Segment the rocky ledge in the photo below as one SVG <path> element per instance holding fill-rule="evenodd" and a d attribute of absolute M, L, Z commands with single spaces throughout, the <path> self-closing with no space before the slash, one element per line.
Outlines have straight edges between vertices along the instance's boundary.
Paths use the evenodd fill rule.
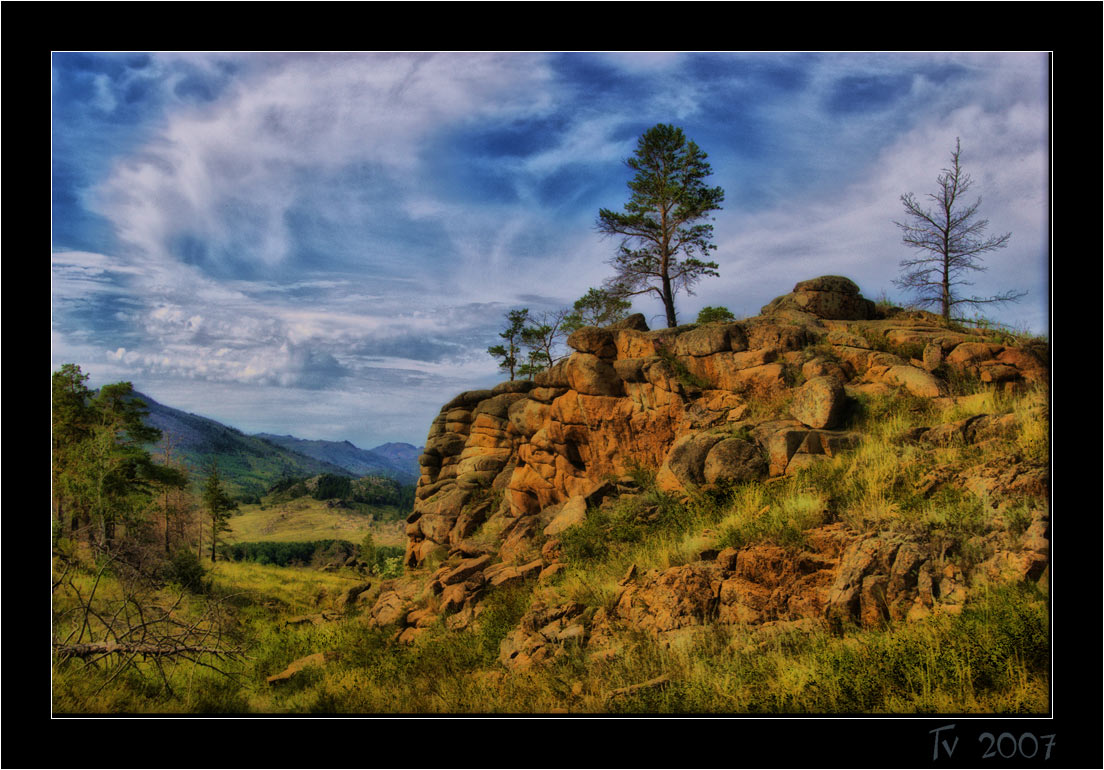
<path fill-rule="evenodd" d="M 491 389 L 466 392 L 447 402 L 431 425 L 423 454 L 414 510 L 407 522 L 405 564 L 423 582 L 399 581 L 385 586 L 370 614 L 374 623 L 397 626 L 402 639 L 411 640 L 443 615 L 454 629 L 474 621 L 488 592 L 512 583 L 547 584 L 563 567 L 556 536 L 586 519 L 587 511 L 632 493 L 634 468 L 657 468 L 656 485 L 670 495 L 784 477 L 858 446 L 864 437 L 846 427 L 849 410 L 859 395 L 905 393 L 912 398 L 947 402 L 953 378 L 972 378 L 993 389 L 1014 390 L 1048 382 L 1047 349 L 994 342 L 975 330 L 950 329 L 931 313 L 878 308 L 846 277 L 826 276 L 798 283 L 792 292 L 766 304 L 759 316 L 740 321 L 649 330 L 641 314 L 605 328 L 583 327 L 567 340 L 574 353 L 527 382 L 505 382 Z M 710 622 L 760 625 L 904 620 L 962 605 L 964 572 L 924 545 L 896 535 L 850 531 L 837 523 L 810 531 L 806 548 L 797 555 L 768 544 L 704 554 L 700 562 L 626 577 L 612 610 L 538 600 L 503 646 L 503 662 L 512 667 L 548 658 L 568 639 L 582 639 L 599 655 L 617 627 L 627 625 L 666 634 Z M 1046 565 L 1047 513 L 1037 511 L 1020 543 L 991 557 L 983 569 L 1037 579 Z M 1014 427 L 1013 415 L 993 415 L 912 431 L 901 442 L 982 441 Z M 1047 496 L 1046 468 L 1005 466 L 972 480 L 989 493 L 1017 483 L 1035 495 Z M 926 492 L 948 482 L 935 467 Z"/>

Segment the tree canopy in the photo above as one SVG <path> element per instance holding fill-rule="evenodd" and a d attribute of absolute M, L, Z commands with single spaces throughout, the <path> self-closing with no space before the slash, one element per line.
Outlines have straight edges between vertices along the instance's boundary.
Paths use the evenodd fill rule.
<path fill-rule="evenodd" d="M 636 151 L 625 163 L 636 173 L 628 183 L 632 194 L 622 213 L 601 208 L 597 222 L 598 232 L 621 239 L 618 252 L 610 261 L 616 272 L 606 285 L 607 290 L 621 298 L 649 293 L 655 294 L 663 303 L 668 327 L 678 325 L 674 297 L 677 292 L 693 293 L 692 288 L 702 277 L 719 275 L 716 263 L 702 259 L 717 247 L 711 243 L 713 228 L 709 221 L 711 212 L 719 210 L 724 198 L 723 188 L 706 186 L 705 180 L 712 172 L 705 153 L 678 128 L 672 125 L 658 124 L 644 133 L 638 140 Z"/>
<path fill-rule="evenodd" d="M 583 326 L 591 326 L 602 327 L 624 319 L 631 307 L 631 302 L 604 289 L 590 288 L 584 296 L 574 302 L 572 310 L 564 320 L 564 327 L 570 333 Z"/>
<path fill-rule="evenodd" d="M 52 374 L 52 468 L 54 488 L 52 499 L 57 537 L 68 523 L 70 537 L 81 533 L 102 547 L 112 542 L 118 523 L 135 523 L 145 517 L 155 491 L 167 487 L 182 488 L 188 480 L 183 470 L 154 462 L 147 447 L 161 438 L 161 431 L 144 423 L 148 413 L 145 403 L 136 397 L 130 382 L 113 383 L 93 391 L 86 386 L 88 378 L 75 364 L 66 364 Z"/>
<path fill-rule="evenodd" d="M 937 179 L 938 190 L 925 196 L 935 204 L 933 209 L 925 209 L 911 192 L 900 197 L 908 219 L 894 222 L 903 231 L 903 240 L 906 245 L 921 252 L 919 257 L 900 261 L 903 276 L 894 282 L 898 287 L 915 294 L 915 303 L 922 307 L 931 306 L 938 307 L 944 319 L 949 321 L 955 306 L 962 305 L 977 307 L 985 304 L 1015 301 L 1027 293 L 1013 290 L 989 297 L 963 296 L 960 287 L 973 285 L 962 277 L 972 271 L 983 271 L 987 268 L 981 264 L 982 254 L 1006 247 L 1012 233 L 987 238 L 983 235 L 989 224 L 988 220 L 977 218 L 981 197 L 968 204 L 963 200 L 974 180 L 962 170 L 960 140 L 956 139 L 956 148 L 951 154 L 952 166 L 944 169 Z"/>

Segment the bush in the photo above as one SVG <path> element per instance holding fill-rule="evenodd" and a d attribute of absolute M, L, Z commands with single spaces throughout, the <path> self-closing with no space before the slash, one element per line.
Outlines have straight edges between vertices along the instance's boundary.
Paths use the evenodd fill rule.
<path fill-rule="evenodd" d="M 720 306 L 715 307 L 711 306 L 705 306 L 699 313 L 697 319 L 697 323 L 705 323 L 735 321 L 735 316 L 726 307 Z"/>
<path fill-rule="evenodd" d="M 166 567 L 166 577 L 170 582 L 174 582 L 195 593 L 204 593 L 207 587 L 204 579 L 206 572 L 198 556 L 190 550 L 178 550 L 173 555 Z"/>

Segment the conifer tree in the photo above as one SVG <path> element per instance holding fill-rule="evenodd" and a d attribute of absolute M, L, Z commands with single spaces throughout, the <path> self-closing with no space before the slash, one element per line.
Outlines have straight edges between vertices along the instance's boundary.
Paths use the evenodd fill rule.
<path fill-rule="evenodd" d="M 491 356 L 501 359 L 499 367 L 509 373 L 510 381 L 514 380 L 521 362 L 519 355 L 522 341 L 522 333 L 528 319 L 528 308 L 510 310 L 506 315 L 508 323 L 507 328 L 498 335 L 506 341 L 505 345 L 490 346 L 487 351 Z"/>
<path fill-rule="evenodd" d="M 564 320 L 563 325 L 566 331 L 572 332 L 583 326 L 593 326 L 602 327 L 624 319 L 631 307 L 631 302 L 604 289 L 590 288 L 584 296 L 574 302 L 572 311 Z"/>
<path fill-rule="evenodd" d="M 607 289 L 620 298 L 650 293 L 656 294 L 663 304 L 668 328 L 678 325 L 674 297 L 680 290 L 692 295 L 692 288 L 703 276 L 719 276 L 717 263 L 700 259 L 716 248 L 711 242 L 713 227 L 708 222 L 710 213 L 721 208 L 725 193 L 721 187 L 707 187 L 704 181 L 712 172 L 705 153 L 677 127 L 660 123 L 639 137 L 635 154 L 625 162 L 637 174 L 627 183 L 632 193 L 623 213 L 601 208 L 597 223 L 599 233 L 622 238 L 619 251 L 610 262 L 617 272 L 607 283 Z"/>
<path fill-rule="evenodd" d="M 209 468 L 203 494 L 203 502 L 211 521 L 211 559 L 213 563 L 216 559 L 217 546 L 221 533 L 229 530 L 228 521 L 232 513 L 238 509 L 237 503 L 231 500 L 223 488 L 218 470 L 217 463 L 212 463 Z"/>

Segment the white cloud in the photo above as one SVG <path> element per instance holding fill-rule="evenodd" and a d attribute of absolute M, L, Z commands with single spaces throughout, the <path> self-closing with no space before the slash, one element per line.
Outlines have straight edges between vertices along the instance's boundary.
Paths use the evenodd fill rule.
<path fill-rule="evenodd" d="M 288 258 L 291 239 L 285 216 L 296 202 L 298 174 L 322 175 L 356 163 L 367 164 L 391 183 L 418 174 L 421 150 L 428 137 L 441 128 L 478 119 L 541 113 L 549 109 L 548 76 L 539 57 L 512 57 L 508 54 L 447 54 L 437 55 L 363 54 L 292 57 L 248 76 L 211 105 L 170 114 L 160 136 L 117 167 L 96 193 L 97 209 L 115 223 L 122 238 L 152 257 L 164 259 L 182 247 L 173 240 L 187 234 L 219 257 L 220 250 L 230 250 L 235 258 L 271 266 Z"/>

